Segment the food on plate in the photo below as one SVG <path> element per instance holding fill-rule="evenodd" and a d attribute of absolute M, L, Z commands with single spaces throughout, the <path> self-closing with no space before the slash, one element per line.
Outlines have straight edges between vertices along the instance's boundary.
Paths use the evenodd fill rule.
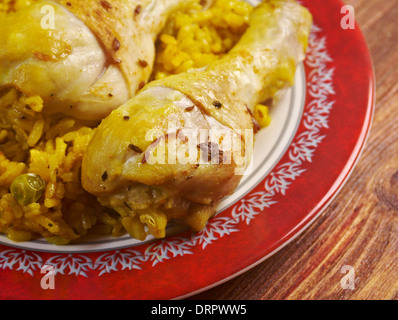
<path fill-rule="evenodd" d="M 310 13 L 295 1 L 283 0 L 269 0 L 262 3 L 253 10 L 248 28 L 239 41 L 224 57 L 210 64 L 202 70 L 187 72 L 153 81 L 143 88 L 135 97 L 113 112 L 98 127 L 83 158 L 82 173 L 82 185 L 88 192 L 98 197 L 101 204 L 118 212 L 124 227 L 132 237 L 144 240 L 149 233 L 158 238 L 165 237 L 167 224 L 172 221 L 186 225 L 195 231 L 203 230 L 209 218 L 214 215 L 221 200 L 234 192 L 240 181 L 245 168 L 249 165 L 254 141 L 248 137 L 256 129 L 252 115 L 260 111 L 256 106 L 293 84 L 297 64 L 304 59 L 312 20 Z M 247 161 L 241 161 L 242 153 Z M 213 132 L 221 134 L 212 137 Z"/>
<path fill-rule="evenodd" d="M 120 217 L 114 211 L 101 206 L 95 198 L 82 188 L 80 178 L 82 157 L 91 139 L 97 124 L 77 119 L 76 114 L 66 115 L 62 113 L 54 114 L 44 112 L 44 101 L 38 93 L 25 94 L 14 86 L 0 86 L 0 231 L 14 241 L 24 241 L 42 237 L 55 244 L 66 244 L 72 241 L 81 241 L 89 234 L 102 236 L 109 234 L 116 237 L 125 233 Z M 20 205 L 10 189 L 13 180 L 26 173 L 38 174 L 46 183 L 43 196 L 39 201 L 26 205 Z M 14 14 L 38 2 L 27 0 L 1 0 L 0 5 L 1 24 L 9 14 Z M 179 11 L 191 15 L 204 10 L 212 1 L 191 0 L 194 5 L 181 7 Z M 240 0 L 217 0 L 212 9 L 222 7 L 225 13 L 236 17 L 234 11 Z M 2 54 L 11 48 L 2 45 L 1 50 L 0 68 L 5 69 L 3 62 L 10 58 Z M 26 29 L 16 29 L 22 37 Z M 228 20 L 222 29 L 229 29 Z M 195 38 L 195 43 L 202 41 L 202 38 Z M 161 53 L 162 49 L 159 45 L 156 52 Z M 6 33 L 2 33 L 3 40 L 7 37 Z M 249 20 L 247 15 L 241 19 Z M 235 33 L 234 38 L 242 35 Z M 27 45 L 21 41 L 21 46 Z M 35 23 L 42 22 L 35 19 Z M 223 32 L 216 28 L 216 32 Z M 181 37 L 178 42 L 184 41 Z M 110 7 L 104 2 L 105 7 Z"/>
<path fill-rule="evenodd" d="M 0 231 L 14 241 L 26 241 L 42 237 L 55 244 L 61 245 L 83 240 L 92 235 L 121 236 L 127 232 L 136 239 L 145 239 L 149 233 L 158 238 L 164 237 L 166 225 L 171 221 L 188 225 L 194 230 L 200 230 L 215 212 L 218 202 L 233 191 L 238 183 L 251 155 L 251 132 L 269 124 L 268 108 L 262 103 L 282 89 L 292 85 L 296 64 L 304 60 L 311 19 L 310 13 L 295 1 L 270 0 L 254 9 L 240 0 L 192 1 L 162 0 L 55 1 L 33 0 L 0 0 L 0 147 Z M 235 163 L 232 152 L 220 149 L 224 136 L 219 138 L 219 145 L 204 140 L 195 145 L 197 156 L 189 165 L 152 162 L 162 145 L 168 156 L 172 140 L 181 148 L 188 138 L 188 128 L 194 133 L 200 128 L 206 132 L 215 129 L 231 135 L 233 141 L 239 141 L 237 153 L 246 154 L 243 163 Z M 48 6 L 53 7 L 56 18 L 55 29 L 51 29 L 51 11 Z M 45 28 L 36 24 L 44 22 Z"/>
<path fill-rule="evenodd" d="M 195 3 L 186 10 L 179 10 L 171 14 L 167 22 L 165 27 L 160 34 L 157 42 L 158 52 L 152 78 L 159 79 L 166 76 L 188 71 L 192 69 L 204 67 L 218 59 L 224 55 L 239 41 L 240 37 L 246 30 L 249 24 L 250 15 L 254 7 L 243 1 L 236 1 L 216 0 L 214 5 L 207 10 L 203 10 L 199 2 Z"/>
<path fill-rule="evenodd" d="M 42 196 L 45 189 L 45 183 L 43 179 L 39 175 L 35 174 L 31 174 L 23 174 L 14 179 L 10 187 L 11 194 L 13 194 L 14 198 L 20 205 L 25 206 L 35 202 L 39 201 Z"/>
<path fill-rule="evenodd" d="M 8 1 L 9 5 L 0 18 L 0 86 L 12 85 L 25 95 L 39 95 L 44 102 L 44 113 L 64 113 L 74 118 L 86 120 L 100 120 L 136 94 L 149 80 L 155 55 L 154 43 L 158 34 L 163 28 L 169 14 L 190 2 L 182 0 L 118 0 L 100 1 L 56 0 L 52 1 L 42 0 L 19 1 L 19 6 L 15 8 L 15 1 Z"/>

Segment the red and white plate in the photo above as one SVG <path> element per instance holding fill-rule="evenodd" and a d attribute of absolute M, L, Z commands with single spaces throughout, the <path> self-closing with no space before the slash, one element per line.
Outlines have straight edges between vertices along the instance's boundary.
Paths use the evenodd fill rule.
<path fill-rule="evenodd" d="M 187 297 L 229 280 L 263 261 L 285 246 L 302 232 L 318 217 L 342 187 L 355 166 L 368 136 L 373 115 L 375 84 L 372 64 L 369 51 L 357 24 L 354 29 L 342 29 L 341 24 L 343 3 L 339 0 L 318 1 L 308 0 L 301 2 L 309 8 L 314 17 L 314 26 L 311 35 L 307 60 L 298 68 L 295 85 L 272 110 L 273 123 L 256 137 L 255 153 L 252 168 L 244 178 L 236 193 L 224 201 L 217 216 L 211 219 L 205 230 L 197 234 L 171 226 L 168 231 L 169 236 L 163 240 L 149 239 L 143 243 L 127 237 L 96 239 L 86 243 L 61 247 L 57 247 L 40 240 L 24 243 L 12 243 L 5 237 L 0 237 L 0 299 L 175 299 Z M 41 285 L 44 274 L 43 266 L 51 266 L 55 272 L 55 288 L 44 290 Z"/>

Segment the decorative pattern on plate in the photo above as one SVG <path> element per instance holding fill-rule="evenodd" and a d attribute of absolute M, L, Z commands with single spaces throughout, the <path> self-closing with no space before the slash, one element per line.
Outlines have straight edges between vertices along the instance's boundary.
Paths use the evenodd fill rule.
<path fill-rule="evenodd" d="M 159 263 L 181 256 L 192 254 L 195 247 L 205 250 L 207 246 L 224 237 L 239 231 L 239 226 L 243 223 L 248 225 L 263 211 L 276 203 L 274 199 L 277 194 L 284 195 L 294 181 L 305 172 L 303 163 L 311 163 L 317 148 L 326 136 L 324 132 L 328 127 L 328 119 L 335 102 L 332 98 L 335 93 L 333 86 L 334 67 L 330 67 L 332 60 L 327 51 L 327 38 L 319 35 L 321 31 L 318 27 L 314 26 L 310 37 L 309 48 L 305 65 L 310 71 L 307 75 L 307 88 L 309 100 L 305 107 L 302 124 L 306 130 L 296 136 L 288 151 L 288 160 L 276 167 L 262 183 L 264 188 L 260 191 L 253 193 L 237 202 L 232 209 L 230 216 L 224 216 L 222 213 L 212 219 L 203 231 L 188 238 L 180 237 L 172 237 L 154 242 L 143 251 L 128 249 L 107 252 L 94 259 L 84 254 L 61 254 L 45 259 L 38 253 L 17 249 L 11 249 L 0 252 L 0 269 L 9 269 L 29 274 L 33 276 L 35 272 L 40 272 L 41 267 L 45 265 L 53 266 L 55 274 L 73 275 L 87 277 L 88 271 L 97 271 L 99 276 L 113 272 L 136 269 L 141 270 L 144 263 L 151 263 L 153 268 Z"/>

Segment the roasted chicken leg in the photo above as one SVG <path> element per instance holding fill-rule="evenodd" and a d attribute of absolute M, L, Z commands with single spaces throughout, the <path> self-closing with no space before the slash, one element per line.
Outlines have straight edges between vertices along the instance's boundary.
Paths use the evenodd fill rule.
<path fill-rule="evenodd" d="M 31 4 L 19 9 L 11 9 L 0 17 L 0 88 L 4 86 L 14 86 L 26 95 L 38 95 L 43 98 L 45 105 L 44 111 L 48 113 L 63 113 L 82 120 L 100 120 L 131 98 L 146 84 L 151 74 L 155 51 L 154 44 L 157 35 L 163 27 L 169 14 L 188 2 L 181 0 L 88 0 L 84 1 L 72 0 L 33 0 Z"/>
<path fill-rule="evenodd" d="M 82 184 L 87 191 L 97 196 L 101 203 L 117 211 L 122 217 L 122 222 L 126 229 L 134 238 L 145 239 L 148 232 L 159 238 L 164 237 L 166 224 L 171 220 L 188 225 L 195 231 L 201 230 L 215 213 L 219 202 L 226 196 L 234 192 L 242 177 L 242 172 L 236 169 L 245 168 L 249 163 L 236 155 L 245 155 L 245 159 L 251 159 L 253 144 L 250 134 L 254 129 L 251 114 L 255 105 L 272 97 L 279 91 L 293 85 L 296 65 L 304 60 L 312 19 L 311 14 L 294 0 L 267 0 L 254 9 L 248 29 L 239 42 L 228 55 L 212 64 L 205 70 L 177 75 L 150 83 L 135 97 L 113 112 L 100 125 L 84 157 L 82 171 Z M 238 148 L 227 148 L 226 139 L 229 132 L 230 141 L 240 142 Z M 212 130 L 223 134 L 210 141 L 210 134 L 202 134 Z"/>

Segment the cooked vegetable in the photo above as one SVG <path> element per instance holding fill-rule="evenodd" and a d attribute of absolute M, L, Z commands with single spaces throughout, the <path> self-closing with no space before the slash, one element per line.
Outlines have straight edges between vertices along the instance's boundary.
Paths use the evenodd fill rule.
<path fill-rule="evenodd" d="M 20 205 L 25 206 L 37 202 L 42 196 L 45 190 L 46 185 L 42 178 L 38 175 L 29 173 L 30 174 L 24 174 L 19 176 L 12 182 L 10 190 L 12 194 L 17 201 Z"/>
<path fill-rule="evenodd" d="M 269 108 L 266 106 L 262 104 L 259 104 L 254 107 L 254 118 L 262 129 L 270 125 L 271 121 L 271 118 L 269 114 Z"/>

